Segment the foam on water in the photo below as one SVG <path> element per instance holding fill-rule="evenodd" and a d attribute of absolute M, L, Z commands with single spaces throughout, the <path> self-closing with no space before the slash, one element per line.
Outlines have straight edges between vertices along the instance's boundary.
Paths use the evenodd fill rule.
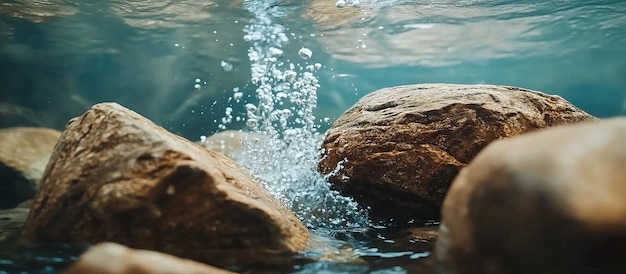
<path fill-rule="evenodd" d="M 246 103 L 246 123 L 253 136 L 245 142 L 245 151 L 238 157 L 237 161 L 262 182 L 267 190 L 295 212 L 298 217 L 310 228 L 345 228 L 366 227 L 369 223 L 367 211 L 350 198 L 341 196 L 338 192 L 331 189 L 329 184 L 316 170 L 320 155 L 319 150 L 321 140 L 315 122 L 314 112 L 317 102 L 318 77 L 314 73 L 322 68 L 322 64 L 312 62 L 313 51 L 303 46 L 297 53 L 284 53 L 283 47 L 289 40 L 282 25 L 273 22 L 273 19 L 283 16 L 284 11 L 271 1 L 245 1 L 243 6 L 256 16 L 244 28 L 244 39 L 252 44 L 248 52 L 248 56 L 251 63 L 251 81 L 256 87 L 257 104 Z M 221 121 L 228 122 L 232 117 L 232 109 L 227 108 L 227 118 Z M 237 92 L 232 97 L 238 101 L 242 96 Z M 287 54 L 294 57 L 293 61 L 286 57 Z"/>

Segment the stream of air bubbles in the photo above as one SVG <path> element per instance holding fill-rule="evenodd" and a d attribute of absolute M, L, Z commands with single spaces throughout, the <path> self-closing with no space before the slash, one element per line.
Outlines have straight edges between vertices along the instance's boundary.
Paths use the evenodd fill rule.
<path fill-rule="evenodd" d="M 321 64 L 312 62 L 313 52 L 304 46 L 296 53 L 284 53 L 283 46 L 290 42 L 283 26 L 273 20 L 284 16 L 284 11 L 273 1 L 245 1 L 243 6 L 255 16 L 244 29 L 244 40 L 252 44 L 247 53 L 251 64 L 251 83 L 256 86 L 256 104 L 250 103 L 245 104 L 246 120 L 247 129 L 250 133 L 244 142 L 245 150 L 235 159 L 262 182 L 267 190 L 287 206 L 310 228 L 327 228 L 336 229 L 366 227 L 369 223 L 367 211 L 350 198 L 342 196 L 336 191 L 331 189 L 330 184 L 316 170 L 320 155 L 319 150 L 321 139 L 316 127 L 314 112 L 317 102 L 317 91 L 320 86 L 315 72 L 323 68 Z M 230 100 L 238 103 L 244 96 L 236 89 Z M 227 108 L 225 122 L 231 121 L 233 108 Z M 293 56 L 294 60 L 290 60 L 287 56 Z M 222 123 L 221 128 L 227 127 Z"/>

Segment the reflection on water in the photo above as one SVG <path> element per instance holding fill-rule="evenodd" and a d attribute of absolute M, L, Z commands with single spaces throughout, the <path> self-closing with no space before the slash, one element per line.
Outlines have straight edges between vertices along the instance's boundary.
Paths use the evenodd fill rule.
<path fill-rule="evenodd" d="M 86 250 L 86 247 L 60 245 L 48 246 L 37 245 L 35 246 L 28 246 L 17 249 L 11 248 L 10 249 L 5 246 L 0 250 L 0 273 L 18 273 L 41 274 L 51 274 L 58 273 L 64 268 L 76 261 L 79 255 Z"/>
<path fill-rule="evenodd" d="M 401 84 L 430 82 L 502 84 L 520 86 L 561 95 L 593 114 L 606 117 L 624 114 L 626 62 L 621 58 L 626 52 L 626 2 L 622 1 L 390 1 L 358 1 L 360 5 L 337 8 L 334 1 L 277 1 L 266 9 L 285 13 L 275 22 L 285 26 L 290 41 L 284 45 L 284 52 L 295 52 L 306 43 L 325 67 L 318 75 L 322 87 L 318 92 L 319 106 L 315 116 L 335 118 L 363 95 L 379 88 Z M 254 97 L 255 88 L 249 84 L 250 64 L 246 57 L 249 43 L 243 39 L 243 28 L 254 16 L 237 1 L 102 1 L 78 2 L 66 0 L 14 1 L 0 3 L 0 72 L 4 75 L 0 101 L 36 109 L 44 125 L 62 128 L 68 119 L 81 113 L 91 104 L 103 101 L 117 101 L 178 133 L 191 138 L 216 132 L 222 113 L 212 106 L 223 106 L 234 88 L 239 88 L 244 96 Z M 220 65 L 223 60 L 233 65 L 231 71 L 224 71 Z M 194 89 L 196 77 L 202 80 L 202 89 Z M 244 122 L 235 122 L 234 126 L 245 127 Z M 339 75 L 355 75 L 350 79 Z"/>

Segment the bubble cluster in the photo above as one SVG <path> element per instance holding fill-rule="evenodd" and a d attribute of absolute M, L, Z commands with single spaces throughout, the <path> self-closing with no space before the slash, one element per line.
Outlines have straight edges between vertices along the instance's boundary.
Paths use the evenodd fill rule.
<path fill-rule="evenodd" d="M 320 86 L 319 81 L 315 73 L 323 67 L 321 63 L 307 63 L 313 56 L 313 51 L 303 46 L 298 52 L 285 52 L 283 45 L 289 41 L 283 26 L 272 22 L 273 17 L 280 16 L 280 11 L 263 6 L 263 1 L 245 1 L 244 6 L 256 16 L 244 28 L 244 40 L 252 44 L 247 53 L 251 64 L 251 83 L 256 86 L 256 103 L 247 102 L 239 90 L 233 90 L 232 100 L 238 102 L 243 99 L 247 127 L 256 137 L 245 140 L 245 150 L 237 157 L 237 161 L 251 172 L 269 192 L 290 208 L 308 227 L 315 228 L 323 227 L 330 228 L 364 227 L 369 224 L 367 211 L 350 198 L 342 196 L 336 191 L 331 189 L 330 185 L 322 175 L 317 172 L 316 168 L 320 158 L 320 135 L 317 131 L 314 113 L 317 102 L 317 91 Z M 232 122 L 233 108 L 226 108 L 222 125 Z M 295 55 L 303 59 L 304 64 L 288 61 L 287 55 L 291 56 Z"/>
<path fill-rule="evenodd" d="M 357 7 L 361 5 L 361 2 L 358 0 L 347 0 L 349 1 L 343 0 L 337 0 L 335 4 L 336 7 L 338 8 L 342 8 L 346 6 L 347 5 L 354 7 Z"/>

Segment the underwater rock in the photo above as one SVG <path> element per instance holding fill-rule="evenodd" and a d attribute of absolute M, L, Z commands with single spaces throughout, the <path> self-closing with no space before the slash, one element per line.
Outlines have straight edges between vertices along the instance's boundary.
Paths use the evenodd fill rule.
<path fill-rule="evenodd" d="M 385 88 L 365 96 L 338 119 L 327 132 L 322 146 L 325 156 L 318 167 L 340 191 L 371 207 L 372 218 L 393 219 L 398 222 L 437 219 L 444 196 L 457 173 L 483 148 L 492 141 L 541 128 L 562 124 L 595 119 L 590 115 L 572 105 L 562 98 L 520 88 L 488 85 L 423 84 Z"/>
<path fill-rule="evenodd" d="M 436 256 L 441 273 L 624 273 L 626 252 L 626 174 L 626 117 L 601 121 L 556 127 L 492 143 L 479 154 L 455 179 L 444 202 Z"/>
<path fill-rule="evenodd" d="M 271 196 L 238 165 L 220 153 L 205 149 L 156 125 L 142 116 L 115 103 L 102 103 L 94 106 L 80 117 L 71 120 L 63 133 L 49 164 L 20 239 L 22 244 L 30 242 L 77 244 L 113 241 L 134 248 L 149 249 L 216 265 L 240 265 L 273 264 L 288 257 L 283 254 L 299 251 L 305 248 L 309 235 L 307 230 L 293 214 Z"/>
<path fill-rule="evenodd" d="M 260 134 L 253 133 L 236 130 L 226 130 L 212 135 L 205 139 L 197 143 L 209 149 L 222 153 L 232 159 L 236 159 L 244 150 L 246 141 L 257 142 L 266 142 L 266 137 Z"/>
<path fill-rule="evenodd" d="M 18 238 L 21 231 L 27 218 L 28 212 L 29 214 L 29 209 L 23 208 L 12 208 L 14 209 L 0 210 L 0 248 L 1 249 L 5 249 L 1 247 L 4 245 L 12 245 L 7 243 L 12 242 Z"/>
<path fill-rule="evenodd" d="M 38 186 L 51 154 L 57 141 L 61 133 L 57 130 L 45 128 L 21 127 L 15 127 L 11 128 L 0 129 L 0 176 L 2 179 L 0 182 L 0 209 L 12 208 L 25 201 L 34 197 Z"/>
<path fill-rule="evenodd" d="M 193 273 L 202 274 L 225 274 L 234 272 L 227 271 L 197 262 L 153 251 L 132 249 L 116 243 L 106 242 L 91 247 L 73 264 L 62 273 L 68 274 L 81 274 L 85 273 L 98 274 L 133 274 L 137 273 L 150 274 Z"/>

